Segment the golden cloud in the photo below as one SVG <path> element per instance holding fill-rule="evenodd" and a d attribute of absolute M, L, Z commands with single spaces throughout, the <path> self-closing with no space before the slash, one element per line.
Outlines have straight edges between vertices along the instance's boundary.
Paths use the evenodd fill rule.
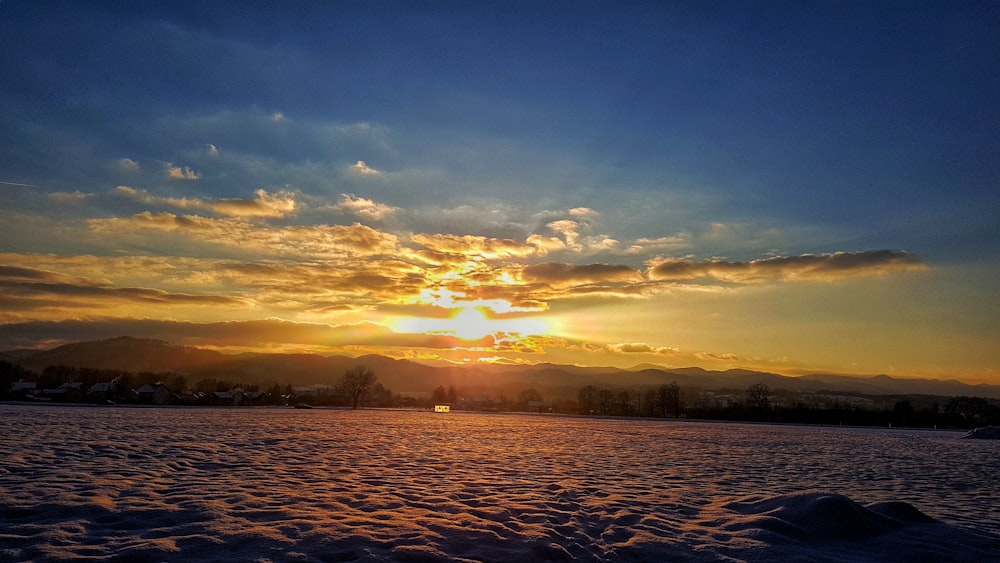
<path fill-rule="evenodd" d="M 593 264 L 585 265 L 575 265 L 557 262 L 549 262 L 525 267 L 520 271 L 520 277 L 526 281 L 540 283 L 558 287 L 611 283 L 638 283 L 643 281 L 642 274 L 633 268 L 625 265 Z"/>
<path fill-rule="evenodd" d="M 196 198 L 180 198 L 156 196 L 144 190 L 122 185 L 115 188 L 112 193 L 149 205 L 169 206 L 178 208 L 209 211 L 222 215 L 233 217 L 250 217 L 273 218 L 283 217 L 295 211 L 297 207 L 295 195 L 287 191 L 281 191 L 271 194 L 262 189 L 255 190 L 255 199 L 231 198 L 210 199 Z"/>
<path fill-rule="evenodd" d="M 663 355 L 669 355 L 671 356 L 680 354 L 680 349 L 672 347 L 660 347 L 654 346 L 644 343 L 619 343 L 613 344 L 607 346 L 609 351 L 622 354 L 632 354 L 641 353 Z"/>
<path fill-rule="evenodd" d="M 481 236 L 468 235 L 432 234 L 415 234 L 410 237 L 411 241 L 424 247 L 436 253 L 440 257 L 448 255 L 477 259 L 478 258 L 490 260 L 514 257 L 526 257 L 536 253 L 536 247 L 520 243 L 510 239 L 500 239 Z"/>
<path fill-rule="evenodd" d="M 358 197 L 353 194 L 343 194 L 341 200 L 335 207 L 340 210 L 361 217 L 378 221 L 382 220 L 394 214 L 399 209 L 385 204 L 375 202 L 369 199 Z"/>
<path fill-rule="evenodd" d="M 87 222 L 92 231 L 101 235 L 136 238 L 148 234 L 162 241 L 162 235 L 148 232 L 157 231 L 170 233 L 180 238 L 197 242 L 203 245 L 228 247 L 239 250 L 241 255 L 254 254 L 266 256 L 329 258 L 357 255 L 395 254 L 399 240 L 394 236 L 357 223 L 347 226 L 341 225 L 291 226 L 275 227 L 250 223 L 241 219 L 216 219 L 192 215 L 180 216 L 170 213 L 143 212 L 130 217 L 92 219 Z"/>
<path fill-rule="evenodd" d="M 841 252 L 826 254 L 807 254 L 796 256 L 765 258 L 746 262 L 736 262 L 717 259 L 702 261 L 695 261 L 687 259 L 662 259 L 649 262 L 649 279 L 660 281 L 680 281 L 707 278 L 729 283 L 756 283 L 778 280 L 827 280 L 858 276 L 879 275 L 893 272 L 926 270 L 928 266 L 913 255 L 904 251 L 879 250 L 859 252 Z"/>

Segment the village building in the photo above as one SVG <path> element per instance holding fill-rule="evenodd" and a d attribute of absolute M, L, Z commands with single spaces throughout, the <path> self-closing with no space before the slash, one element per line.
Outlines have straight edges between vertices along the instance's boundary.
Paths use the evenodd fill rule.
<path fill-rule="evenodd" d="M 172 400 L 173 394 L 167 387 L 159 383 L 154 384 L 146 384 L 135 390 L 140 402 L 148 404 L 161 405 L 169 404 Z"/>

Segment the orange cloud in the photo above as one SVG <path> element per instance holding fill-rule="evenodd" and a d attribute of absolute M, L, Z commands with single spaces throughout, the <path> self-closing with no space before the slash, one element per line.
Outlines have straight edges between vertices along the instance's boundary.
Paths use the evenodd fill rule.
<path fill-rule="evenodd" d="M 668 347 L 657 347 L 644 343 L 619 343 L 608 345 L 608 350 L 616 353 L 627 354 L 633 354 L 640 353 L 664 355 L 677 355 L 681 352 L 678 348 Z"/>
<path fill-rule="evenodd" d="M 734 283 L 757 283 L 776 280 L 828 280 L 848 277 L 885 274 L 893 272 L 926 270 L 928 266 L 913 255 L 905 251 L 880 250 L 859 252 L 840 252 L 828 254 L 807 254 L 796 256 L 767 258 L 745 262 L 736 262 L 717 259 L 705 261 L 694 261 L 686 259 L 662 259 L 649 262 L 648 275 L 650 279 L 660 281 L 681 281 L 705 278 Z"/>
<path fill-rule="evenodd" d="M 515 257 L 525 257 L 532 254 L 537 250 L 533 246 L 522 244 L 510 239 L 499 239 L 482 236 L 466 235 L 462 236 L 445 234 L 438 235 L 428 234 L 416 234 L 411 236 L 411 241 L 440 254 L 487 259 L 493 259 Z"/>

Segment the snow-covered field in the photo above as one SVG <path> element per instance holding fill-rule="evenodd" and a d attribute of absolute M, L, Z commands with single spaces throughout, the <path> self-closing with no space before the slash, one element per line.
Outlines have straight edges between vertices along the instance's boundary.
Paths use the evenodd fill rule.
<path fill-rule="evenodd" d="M 750 425 L 677 421 L 607 420 L 569 417 L 367 410 L 219 409 L 76 407 L 0 405 L 0 560 L 223 561 L 467 560 L 490 561 L 595 560 L 688 561 L 979 561 L 1000 560 L 1000 441 L 962 440 L 953 432 Z"/>

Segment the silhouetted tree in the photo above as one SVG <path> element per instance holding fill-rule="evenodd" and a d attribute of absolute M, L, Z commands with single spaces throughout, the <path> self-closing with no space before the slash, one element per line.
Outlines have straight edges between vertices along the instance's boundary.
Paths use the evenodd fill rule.
<path fill-rule="evenodd" d="M 964 426 L 974 427 L 986 424 L 988 420 L 995 417 L 990 417 L 991 405 L 985 398 L 962 396 L 950 398 L 945 407 L 945 412 L 950 418 L 957 419 Z"/>
<path fill-rule="evenodd" d="M 370 396 L 377 406 L 386 406 L 393 402 L 393 395 L 392 391 L 383 386 L 381 383 L 377 382 L 371 387 Z"/>
<path fill-rule="evenodd" d="M 770 410 L 770 398 L 771 390 L 766 384 L 760 383 L 756 383 L 749 386 L 746 391 L 746 398 L 748 407 L 760 418 L 766 418 Z"/>
<path fill-rule="evenodd" d="M 912 419 L 914 414 L 914 406 L 907 400 L 896 401 L 893 408 L 892 423 L 896 426 L 907 426 Z"/>
<path fill-rule="evenodd" d="M 598 413 L 607 415 L 613 413 L 613 405 L 614 401 L 612 392 L 607 389 L 602 389 L 598 391 L 597 398 L 597 409 Z"/>
<path fill-rule="evenodd" d="M 353 409 L 357 409 L 363 403 L 372 387 L 375 383 L 377 379 L 373 371 L 367 367 L 361 366 L 357 366 L 348 370 L 340 377 L 339 386 L 340 390 L 347 395 L 351 404 Z"/>
<path fill-rule="evenodd" d="M 178 393 L 182 393 L 187 390 L 188 385 L 187 382 L 187 377 L 178 374 L 171 377 L 168 386 L 173 390 Z"/>
<path fill-rule="evenodd" d="M 626 390 L 620 390 L 614 399 L 613 414 L 624 416 L 630 414 L 631 408 L 631 401 L 629 392 Z"/>
<path fill-rule="evenodd" d="M 518 408 L 522 410 L 526 410 L 530 409 L 529 402 L 539 402 L 543 401 L 543 397 L 539 391 L 533 388 L 525 389 L 519 392 L 518 397 Z"/>
<path fill-rule="evenodd" d="M 594 412 L 597 406 L 597 400 L 598 390 L 594 385 L 589 385 L 579 389 L 578 396 L 579 410 L 581 414 L 590 414 Z"/>
<path fill-rule="evenodd" d="M 669 383 L 671 384 L 662 385 L 657 388 L 657 404 L 660 408 L 660 415 L 664 417 L 670 416 L 675 417 L 679 417 L 681 410 L 681 406 L 680 389 L 676 382 Z"/>
<path fill-rule="evenodd" d="M 443 385 L 436 387 L 432 393 L 431 398 L 432 402 L 437 403 L 444 403 L 448 402 L 448 395 L 447 391 Z"/>
<path fill-rule="evenodd" d="M 271 388 L 268 393 L 268 402 L 273 405 L 277 405 L 284 404 L 284 400 L 282 396 L 281 388 L 279 383 L 275 383 Z"/>

